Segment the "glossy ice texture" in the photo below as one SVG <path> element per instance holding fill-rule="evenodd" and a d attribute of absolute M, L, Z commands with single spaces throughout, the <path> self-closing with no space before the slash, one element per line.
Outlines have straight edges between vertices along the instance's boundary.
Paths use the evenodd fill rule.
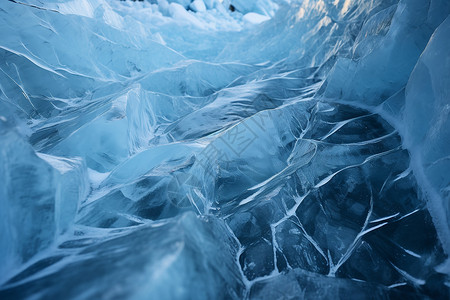
<path fill-rule="evenodd" d="M 0 299 L 9 299 L 449 299 L 450 291 L 450 12 L 449 0 L 256 0 L 185 0 L 117 1 L 96 0 L 2 1 L 0 7 Z"/>

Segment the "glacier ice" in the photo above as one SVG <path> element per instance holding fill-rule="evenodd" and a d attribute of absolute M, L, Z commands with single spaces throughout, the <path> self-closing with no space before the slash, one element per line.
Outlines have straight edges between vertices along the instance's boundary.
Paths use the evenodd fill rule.
<path fill-rule="evenodd" d="M 42 153 L 36 153 L 30 145 L 13 129 L 6 124 L 0 127 L 0 134 L 2 141 L 0 160 L 0 172 L 3 182 L 0 191 L 1 198 L 0 207 L 2 221 L 1 226 L 1 254 L 2 274 L 10 269 L 15 268 L 52 244 L 56 235 L 60 235 L 68 231 L 73 222 L 81 201 L 87 196 L 89 186 L 85 164 L 78 158 L 71 159 L 58 157 Z"/>
<path fill-rule="evenodd" d="M 120 298 L 147 299 L 149 296 L 162 299 L 184 298 L 189 299 L 235 298 L 242 293 L 244 286 L 241 279 L 239 269 L 234 260 L 238 246 L 237 242 L 228 231 L 223 222 L 214 218 L 199 219 L 192 212 L 181 215 L 179 219 L 172 219 L 127 230 L 98 232 L 96 237 L 83 237 L 80 231 L 78 239 L 67 241 L 59 245 L 60 250 L 69 250 L 84 247 L 78 252 L 79 259 L 72 260 L 63 253 L 55 253 L 40 264 L 54 264 L 59 265 L 53 276 L 45 276 L 26 284 L 26 288 L 21 286 L 7 290 L 2 296 L 9 298 L 26 298 L 38 293 L 44 298 Z M 33 266 L 12 278 L 9 282 L 16 282 L 32 275 L 39 266 Z M 56 281 L 72 281 L 74 276 L 83 278 L 80 284 L 60 285 Z M 209 255 L 212 250 L 216 255 Z M 105 240 L 104 234 L 109 235 Z M 211 280 L 204 280 L 205 276 Z"/>
<path fill-rule="evenodd" d="M 103 0 L 13 0 L 0 3 L 0 299 L 332 299 L 450 298 L 450 54 L 450 3 L 446 0 L 194 0 L 107 1 Z"/>

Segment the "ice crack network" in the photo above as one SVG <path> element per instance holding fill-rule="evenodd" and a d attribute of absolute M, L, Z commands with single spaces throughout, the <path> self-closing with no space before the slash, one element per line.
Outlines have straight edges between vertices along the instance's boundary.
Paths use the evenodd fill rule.
<path fill-rule="evenodd" d="M 93 0 L 2 0 L 0 7 L 0 299 L 412 299 L 449 299 L 450 292 L 450 2 L 446 0 Z"/>

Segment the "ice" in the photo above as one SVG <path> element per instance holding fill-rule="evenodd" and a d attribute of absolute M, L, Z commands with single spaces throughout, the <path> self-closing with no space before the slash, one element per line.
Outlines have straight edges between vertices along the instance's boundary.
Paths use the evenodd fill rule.
<path fill-rule="evenodd" d="M 450 123 L 450 55 L 450 2 L 443 0 L 308 0 L 263 0 L 251 1 L 229 0 L 74 1 L 52 0 L 47 1 L 13 0 L 0 3 L 0 245 L 0 299 L 249 299 L 372 298 L 445 299 L 450 297 Z"/>
<path fill-rule="evenodd" d="M 447 142 L 450 138 L 448 89 L 450 85 L 449 78 L 449 59 L 444 52 L 447 45 L 450 32 L 450 19 L 448 16 L 438 28 L 433 35 L 425 50 L 418 61 L 411 75 L 406 87 L 405 112 L 405 141 L 411 150 L 412 157 L 415 162 L 413 166 L 419 180 L 423 181 L 422 186 L 433 200 L 428 203 L 436 222 L 441 229 L 442 239 L 447 246 L 450 242 L 449 237 L 450 232 L 447 224 L 450 224 L 450 182 L 447 175 L 450 171 L 450 148 Z"/>
<path fill-rule="evenodd" d="M 391 6 L 372 16 L 364 26 L 357 39 L 353 49 L 354 53 L 352 58 L 339 60 L 335 65 L 327 79 L 325 96 L 332 98 L 338 96 L 344 99 L 359 101 L 365 104 L 374 105 L 379 104 L 405 86 L 409 76 L 435 28 L 430 22 L 440 23 L 448 15 L 443 13 L 431 18 L 427 17 L 432 11 L 431 2 L 448 12 L 449 3 L 445 1 L 400 1 L 394 13 Z M 370 37 L 361 41 L 361 35 Z M 342 77 L 343 72 L 352 77 Z M 379 37 L 371 37 L 375 32 Z M 360 101 L 363 97 L 365 101 Z"/>
<path fill-rule="evenodd" d="M 2 279 L 24 263 L 28 261 L 36 254 L 50 246 L 58 236 L 68 231 L 73 223 L 80 203 L 88 195 L 88 184 L 85 164 L 78 158 L 62 158 L 35 152 L 32 148 L 16 130 L 1 126 L 0 135 L 2 140 L 0 160 L 2 184 L 0 191 L 1 219 L 1 229 L 3 233 L 1 237 L 1 260 L 2 268 L 0 274 Z"/>
<path fill-rule="evenodd" d="M 282 1 L 259 0 L 254 1 L 236 0 L 230 0 L 230 4 L 234 6 L 237 11 L 243 14 L 253 13 L 262 15 L 267 16 L 272 16 L 278 7 L 278 3 L 288 2 L 290 1 L 286 1 L 280 0 Z"/>
<path fill-rule="evenodd" d="M 194 0 L 189 6 L 193 11 L 197 12 L 201 12 L 206 11 L 206 7 L 204 2 L 201 0 Z"/>
<path fill-rule="evenodd" d="M 207 9 L 211 9 L 214 8 L 215 5 L 217 1 L 215 0 L 204 0 L 203 2 L 205 5 Z"/>
<path fill-rule="evenodd" d="M 166 0 L 170 3 L 175 3 L 180 5 L 184 7 L 184 8 L 188 8 L 191 2 L 191 0 Z"/>
<path fill-rule="evenodd" d="M 246 14 L 243 17 L 243 19 L 249 22 L 254 24 L 258 24 L 263 22 L 269 20 L 270 18 L 266 16 L 251 12 Z"/>
<path fill-rule="evenodd" d="M 319 275 L 298 269 L 294 269 L 273 280 L 263 280 L 255 284 L 252 288 L 250 295 L 250 299 L 288 299 L 292 294 L 302 299 L 329 299 L 336 298 L 343 299 L 354 298 L 363 299 L 367 298 L 382 299 L 388 295 L 392 297 L 406 297 L 409 295 L 398 292 L 394 289 L 390 290 L 382 286 L 370 285 L 364 282 L 360 282 L 347 279 L 337 279 Z"/>
<path fill-rule="evenodd" d="M 134 299 L 146 299 L 149 295 L 162 299 L 209 299 L 216 298 L 239 299 L 242 295 L 244 290 L 238 266 L 234 261 L 238 245 L 227 230 L 223 222 L 212 217 L 200 219 L 191 212 L 180 216 L 179 218 L 151 224 L 146 224 L 133 229 L 111 233 L 109 238 L 80 236 L 75 240 L 61 244 L 57 253 L 52 257 L 55 262 L 52 276 L 43 277 L 25 284 L 26 288 L 18 287 L 2 292 L 2 297 L 11 298 L 26 298 L 38 293 L 45 298 L 98 298 L 115 298 L 130 297 Z M 10 280 L 16 282 L 34 273 L 44 265 L 45 261 L 39 261 Z M 58 285 L 56 281 L 71 281 L 75 279 L 80 283 L 68 286 Z M 70 250 L 74 254 L 70 256 L 65 255 L 63 250 Z"/>

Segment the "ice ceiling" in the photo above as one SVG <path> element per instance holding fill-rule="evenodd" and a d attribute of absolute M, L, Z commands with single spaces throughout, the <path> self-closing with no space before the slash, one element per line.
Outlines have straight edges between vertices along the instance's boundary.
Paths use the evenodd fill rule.
<path fill-rule="evenodd" d="M 2 0 L 0 7 L 0 299 L 413 299 L 450 298 L 450 16 L 449 0 L 253 0 L 161 0 L 155 1 L 58 0 Z"/>

